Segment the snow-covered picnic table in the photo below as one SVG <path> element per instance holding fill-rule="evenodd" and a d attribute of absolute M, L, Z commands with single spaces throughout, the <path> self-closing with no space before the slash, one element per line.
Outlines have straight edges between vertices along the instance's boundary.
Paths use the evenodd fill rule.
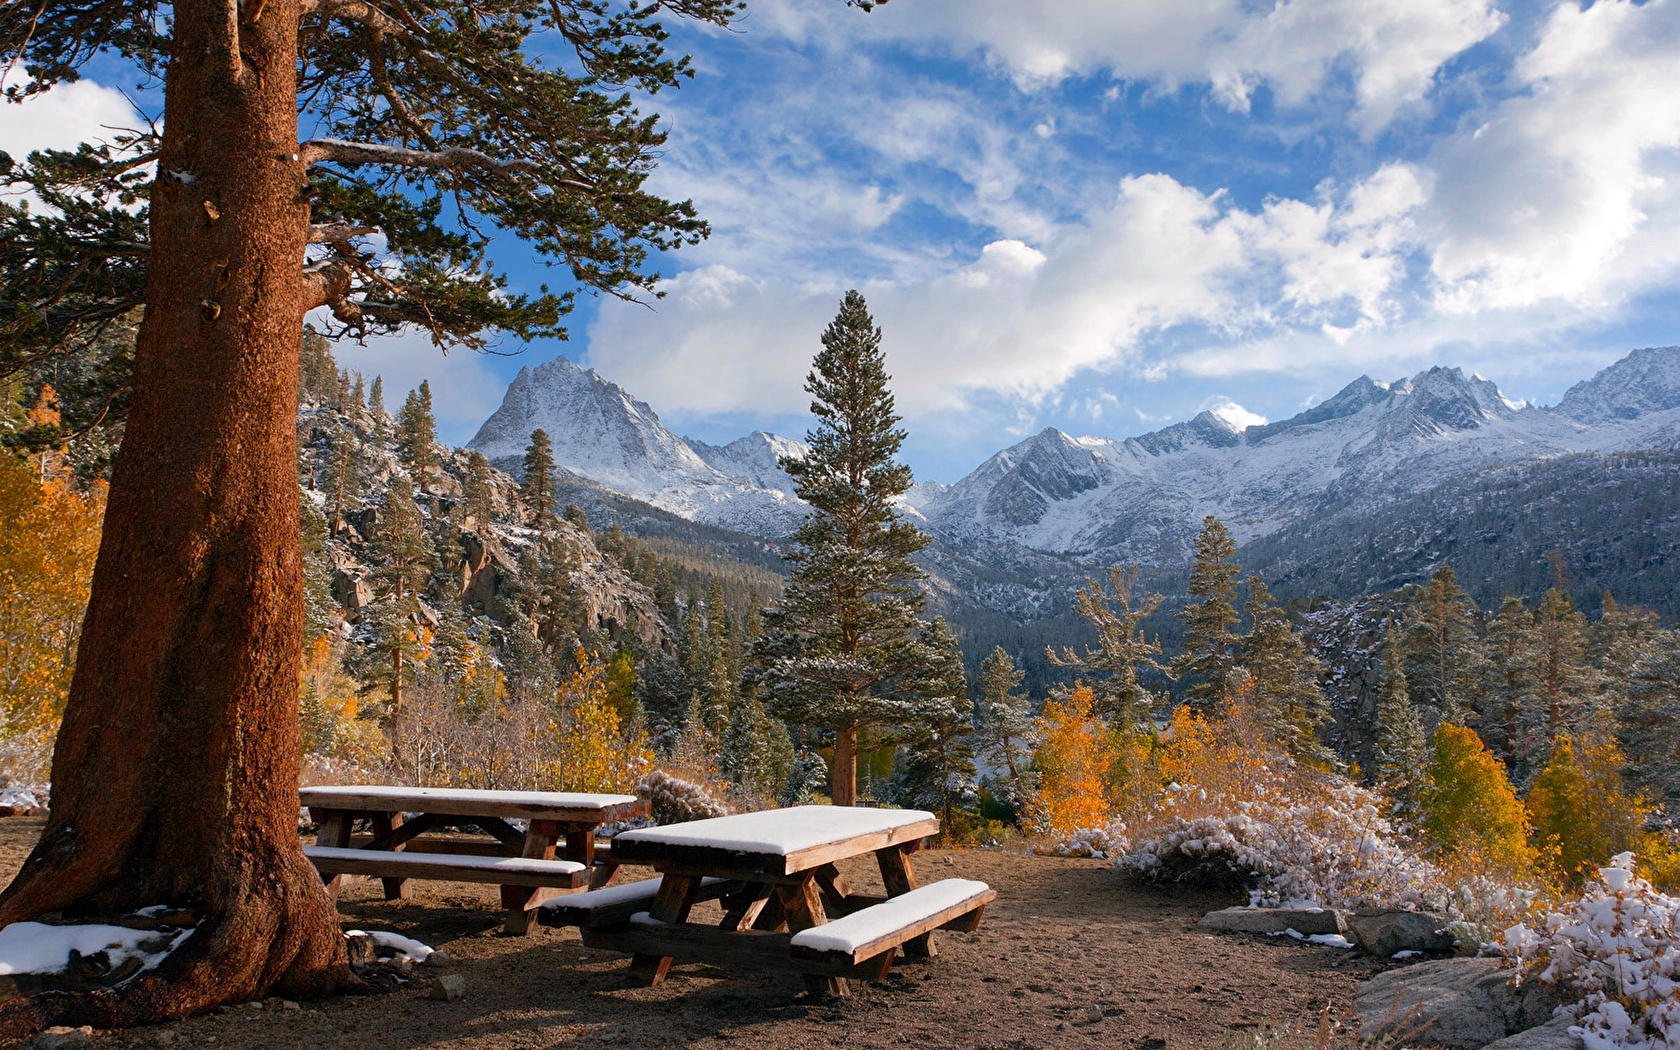
<path fill-rule="evenodd" d="M 615 861 L 651 865 L 662 878 L 554 899 L 540 909 L 544 923 L 579 926 L 586 945 L 633 953 L 632 971 L 652 984 L 661 982 L 675 957 L 733 967 L 802 973 L 810 991 L 844 996 L 847 978 L 880 979 L 898 954 L 933 956 L 932 931 L 939 928 L 972 930 L 995 893 L 983 883 L 956 878 L 918 887 L 911 856 L 939 826 L 933 814 L 924 811 L 801 806 L 715 818 L 621 833 L 612 843 Z M 887 893 L 883 897 L 853 891 L 836 862 L 873 853 Z M 707 899 L 721 902 L 723 919 L 714 925 L 690 921 L 692 907 Z"/>
<path fill-rule="evenodd" d="M 649 813 L 649 803 L 630 795 L 562 792 L 537 792 L 359 785 L 305 788 L 299 797 L 318 827 L 316 845 L 304 849 L 334 894 L 351 877 L 381 877 L 388 900 L 408 896 L 407 880 L 414 878 L 499 884 L 508 934 L 528 933 L 533 910 L 563 890 L 608 884 L 618 868 L 606 851 L 597 851 L 596 834 L 603 824 Z M 369 826 L 367 834 L 352 834 L 358 820 Z M 512 819 L 526 822 L 525 831 L 513 826 Z"/>

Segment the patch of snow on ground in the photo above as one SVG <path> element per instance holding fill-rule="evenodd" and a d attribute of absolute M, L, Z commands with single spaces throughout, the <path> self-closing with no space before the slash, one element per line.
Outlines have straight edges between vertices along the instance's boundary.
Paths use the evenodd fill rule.
<path fill-rule="evenodd" d="M 50 794 L 50 785 L 11 785 L 0 790 L 0 806 L 9 806 L 17 809 L 46 808 Z"/>
<path fill-rule="evenodd" d="M 345 930 L 345 937 L 360 936 L 369 936 L 376 945 L 389 948 L 417 963 L 424 962 L 433 953 L 434 949 L 416 940 L 398 934 L 382 931 Z"/>
<path fill-rule="evenodd" d="M 1321 934 L 1307 935 L 1290 928 L 1282 931 L 1270 932 L 1268 936 L 1288 936 L 1294 939 L 1329 947 L 1350 949 L 1356 947 L 1355 943 L 1341 934 Z"/>
<path fill-rule="evenodd" d="M 142 958 L 144 971 L 154 968 L 192 933 L 191 929 L 180 930 L 162 950 L 147 952 L 140 947 L 142 942 L 157 940 L 159 932 L 104 924 L 56 925 L 24 921 L 0 928 L 0 974 L 57 973 L 66 970 L 72 950 L 84 956 L 107 951 L 114 969 L 133 957 Z"/>

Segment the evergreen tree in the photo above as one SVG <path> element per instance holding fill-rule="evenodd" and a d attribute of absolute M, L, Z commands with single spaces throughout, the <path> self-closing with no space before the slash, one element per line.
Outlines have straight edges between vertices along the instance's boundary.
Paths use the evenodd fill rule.
<path fill-rule="evenodd" d="M 434 445 L 436 438 L 436 427 L 429 381 L 422 381 L 418 388 L 408 395 L 397 419 L 397 446 L 400 457 L 412 473 L 421 477 L 437 463 Z"/>
<path fill-rule="evenodd" d="M 1479 676 L 1480 646 L 1478 637 L 1475 605 L 1459 585 L 1452 567 L 1442 565 L 1433 572 L 1427 586 L 1418 591 L 1408 607 L 1402 624 L 1408 683 L 1413 702 L 1430 707 L 1434 714 L 1432 721 L 1450 721 L 1463 725 L 1471 718 Z"/>
<path fill-rule="evenodd" d="M 371 419 L 370 423 L 372 436 L 377 440 L 383 440 L 386 435 L 386 428 L 387 413 L 384 402 L 384 392 L 382 375 L 375 375 L 368 393 L 368 408 Z"/>
<path fill-rule="evenodd" d="M 921 696 L 915 679 L 941 656 L 924 641 L 922 572 L 910 558 L 929 542 L 914 526 L 897 515 L 895 502 L 909 487 L 912 473 L 895 459 L 905 437 L 898 424 L 877 330 L 861 295 L 851 290 L 824 336 L 806 385 L 819 426 L 807 435 L 810 451 L 805 459 L 781 461 L 812 511 L 794 535 L 793 570 L 780 607 L 769 615 L 755 651 L 770 710 L 791 722 L 831 730 L 835 736 L 830 795 L 838 806 L 856 801 L 856 757 L 860 732 L 928 723 L 928 701 L 942 709 L 950 698 Z"/>
<path fill-rule="evenodd" d="M 732 708 L 720 747 L 719 765 L 732 780 L 758 799 L 774 801 L 779 798 L 793 770 L 795 759 L 794 748 L 786 726 L 767 712 L 756 695 L 750 693 L 739 698 Z"/>
<path fill-rule="evenodd" d="M 892 797 L 903 806 L 933 810 L 941 815 L 942 834 L 948 837 L 956 832 L 955 813 L 959 806 L 970 806 L 979 799 L 974 758 L 974 710 L 968 699 L 960 649 L 944 620 L 935 618 L 924 637 L 935 658 L 925 672 L 921 692 L 930 701 L 927 720 L 916 727 L 908 737 L 894 773 Z"/>
<path fill-rule="evenodd" d="M 327 439 L 327 452 L 320 482 L 321 490 L 327 495 L 328 535 L 336 538 L 344 532 L 344 516 L 346 511 L 359 508 L 362 504 L 364 481 L 362 465 L 362 446 L 355 428 L 347 419 L 342 417 L 332 426 Z"/>
<path fill-rule="evenodd" d="M 1628 757 L 1632 782 L 1656 800 L 1670 807 L 1680 807 L 1680 629 L 1660 633 L 1657 639 L 1633 670 L 1628 683 L 1627 695 L 1620 712 L 1622 742 Z"/>
<path fill-rule="evenodd" d="M 1391 631 L 1384 650 L 1383 677 L 1378 700 L 1374 772 L 1377 785 L 1393 799 L 1395 812 L 1403 817 L 1415 814 L 1426 784 L 1425 772 L 1428 756 L 1424 729 L 1416 707 L 1411 701 L 1399 643 Z"/>
<path fill-rule="evenodd" d="M 492 468 L 487 458 L 480 452 L 474 451 L 469 454 L 466 476 L 463 483 L 461 511 L 464 521 L 470 523 L 472 528 L 480 534 L 487 537 L 491 535 L 494 518 L 494 489 L 492 479 Z"/>
<path fill-rule="evenodd" d="M 528 514 L 527 523 L 545 533 L 552 526 L 552 518 L 556 501 L 554 492 L 556 467 L 550 439 L 545 430 L 538 429 L 533 432 L 523 460 L 524 476 L 519 494 Z"/>
<path fill-rule="evenodd" d="M 978 682 L 981 700 L 981 756 L 1002 773 L 994 783 L 998 797 L 1011 807 L 1020 807 L 1028 801 L 1034 788 L 1029 768 L 1034 745 L 1034 723 L 1027 696 L 1019 690 L 1025 675 L 1002 647 L 996 647 L 981 664 Z"/>
<path fill-rule="evenodd" d="M 1320 685 L 1322 665 L 1307 649 L 1283 610 L 1275 605 L 1266 584 L 1258 577 L 1249 578 L 1250 597 L 1247 608 L 1250 628 L 1242 640 L 1238 658 L 1249 679 L 1252 698 L 1264 727 L 1294 760 L 1327 769 L 1336 757 L 1320 738 L 1320 728 L 1332 718 Z"/>
<path fill-rule="evenodd" d="M 312 327 L 306 325 L 303 332 L 300 351 L 299 392 L 301 402 L 320 405 L 331 403 L 337 393 L 338 369 L 332 354 L 330 342 Z"/>
<path fill-rule="evenodd" d="M 1159 643 L 1142 638 L 1138 624 L 1158 610 L 1163 598 L 1158 594 L 1146 594 L 1133 606 L 1133 594 L 1139 570 L 1135 567 L 1110 566 L 1108 570 L 1108 591 L 1100 581 L 1088 578 L 1084 587 L 1076 592 L 1074 609 L 1097 632 L 1097 648 L 1086 647 L 1082 656 L 1068 646 L 1058 650 L 1046 648 L 1045 655 L 1052 665 L 1069 668 L 1083 675 L 1099 675 L 1093 686 L 1098 710 L 1118 728 L 1129 730 L 1148 723 L 1158 699 L 1139 683 L 1139 668 L 1165 673 L 1165 667 L 1155 659 L 1162 652 Z"/>
<path fill-rule="evenodd" d="M 1176 673 L 1190 680 L 1183 694 L 1193 708 L 1206 712 L 1227 697 L 1236 684 L 1234 676 L 1238 638 L 1233 629 L 1240 620 L 1235 604 L 1240 567 L 1232 561 L 1237 549 L 1226 527 L 1215 516 L 1204 517 L 1203 527 L 1196 540 L 1188 593 L 1199 600 L 1184 607 L 1178 617 L 1184 624 L 1183 652 L 1173 665 Z"/>
<path fill-rule="evenodd" d="M 1533 715 L 1540 707 L 1535 702 L 1535 639 L 1533 615 L 1518 597 L 1506 596 L 1495 619 L 1489 624 L 1484 683 L 1482 687 L 1484 718 L 1489 740 L 1511 765 L 1514 777 L 1519 783 L 1526 782 L 1545 754 L 1530 754 L 1528 749 L 1534 743 L 1547 741 L 1541 721 Z"/>
<path fill-rule="evenodd" d="M 1544 705 L 1544 728 L 1548 737 L 1566 733 L 1579 737 L 1592 729 L 1604 713 L 1600 674 L 1589 661 L 1587 622 L 1565 590 L 1554 587 L 1541 600 L 1535 624 L 1535 682 L 1539 702 Z"/>
<path fill-rule="evenodd" d="M 386 583 L 390 590 L 376 611 L 375 651 L 389 661 L 390 733 L 394 759 L 402 762 L 402 721 L 406 687 L 412 677 L 414 658 L 424 643 L 418 626 L 421 618 L 417 592 L 429 580 L 433 567 L 431 546 L 426 536 L 410 479 L 398 473 L 391 478 L 381 510 L 381 528 L 374 548 L 381 563 L 373 577 Z"/>

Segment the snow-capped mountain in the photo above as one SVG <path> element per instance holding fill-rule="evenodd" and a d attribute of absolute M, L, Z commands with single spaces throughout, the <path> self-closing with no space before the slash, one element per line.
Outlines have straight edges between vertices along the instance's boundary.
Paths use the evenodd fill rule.
<path fill-rule="evenodd" d="M 533 432 L 541 428 L 549 435 L 556 464 L 573 475 L 688 519 L 766 536 L 785 536 L 793 530 L 808 509 L 792 495 L 792 480 L 777 466 L 777 455 L 803 456 L 804 446 L 795 440 L 759 433 L 720 447 L 685 440 L 666 428 L 652 408 L 594 372 L 559 357 L 539 366 L 522 368 L 509 387 L 500 406 L 467 445 L 517 475 Z"/>
<path fill-rule="evenodd" d="M 1513 404 L 1487 379 L 1442 366 L 1391 383 L 1360 376 L 1335 396 L 1287 420 L 1246 427 L 1230 413 L 1204 412 L 1190 420 L 1133 438 L 1074 437 L 1050 428 L 1000 452 L 954 485 L 924 484 L 910 490 L 904 508 L 936 537 L 929 562 L 953 592 L 1015 616 L 1057 605 L 1051 591 L 1105 563 L 1138 564 L 1164 570 L 1183 565 L 1204 515 L 1220 516 L 1258 568 L 1320 585 L 1345 537 L 1383 534 L 1384 521 L 1407 520 L 1411 534 L 1428 533 L 1435 500 L 1465 500 L 1498 471 L 1502 492 L 1523 492 L 1561 477 L 1581 492 L 1594 463 L 1569 461 L 1576 454 L 1680 449 L 1680 347 L 1640 350 L 1575 386 L 1552 408 Z M 650 407 L 594 373 L 561 358 L 521 372 L 470 446 L 516 471 L 533 429 L 548 431 L 559 466 L 590 483 L 692 521 L 772 540 L 787 536 L 806 512 L 778 458 L 806 452 L 799 441 L 758 432 L 720 447 L 680 438 L 665 427 Z M 1646 479 L 1638 471 L 1621 474 L 1617 487 L 1667 485 L 1666 467 Z M 1409 578 L 1430 560 L 1421 546 L 1401 572 Z M 1613 516 L 1619 496 L 1600 496 L 1593 503 Z M 1568 510 L 1544 520 L 1568 533 Z M 1375 580 L 1388 570 L 1380 565 L 1359 570 Z M 1532 542 L 1556 545 L 1569 541 L 1562 535 Z M 1539 468 L 1568 461 L 1566 470 L 1546 472 Z M 1628 530 L 1653 527 L 1628 518 Z M 1518 551 L 1509 557 L 1545 563 Z"/>
<path fill-rule="evenodd" d="M 1008 543 L 1088 561 L 1157 564 L 1182 559 L 1204 515 L 1219 516 L 1242 544 L 1303 520 L 1380 507 L 1471 472 L 1532 463 L 1569 454 L 1675 447 L 1680 428 L 1680 347 L 1636 352 L 1572 389 L 1555 409 L 1515 405 L 1491 382 L 1455 368 L 1434 367 L 1409 379 L 1385 384 L 1363 376 L 1326 401 L 1288 420 L 1242 429 L 1211 411 L 1156 432 L 1131 439 L 1075 438 L 1050 428 L 996 455 L 963 480 L 918 502 L 932 530 L 963 547 Z"/>

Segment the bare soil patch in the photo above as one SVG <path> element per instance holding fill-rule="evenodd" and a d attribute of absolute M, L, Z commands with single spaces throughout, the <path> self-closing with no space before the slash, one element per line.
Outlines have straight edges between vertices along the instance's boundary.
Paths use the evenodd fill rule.
<path fill-rule="evenodd" d="M 396 931 L 448 952 L 468 985 L 465 998 L 433 1002 L 412 991 L 307 1002 L 297 1012 L 247 1006 L 180 1023 L 105 1035 L 98 1046 L 215 1047 L 219 1050 L 304 1047 L 326 1050 L 556 1050 L 560 1048 L 750 1050 L 929 1047 L 993 1050 L 1094 1047 L 1157 1050 L 1218 1047 L 1244 1030 L 1287 1023 L 1313 1025 L 1323 1009 L 1343 1022 L 1350 1020 L 1354 986 L 1384 965 L 1354 952 L 1262 936 L 1211 934 L 1194 928 L 1204 912 L 1238 902 L 1218 893 L 1141 891 L 1130 886 L 1104 861 L 973 850 L 931 850 L 918 855 L 922 881 L 954 876 L 986 880 L 1000 892 L 977 932 L 938 934 L 939 958 L 898 962 L 883 982 L 855 985 L 850 999 L 818 1003 L 806 999 L 798 974 L 744 974 L 681 962 L 658 988 L 638 987 L 627 978 L 627 957 L 583 947 L 575 930 L 540 929 L 527 938 L 503 938 L 495 887 L 421 882 L 411 901 L 384 901 L 374 880 L 354 885 L 339 902 L 345 928 Z M 41 829 L 40 818 L 0 818 L 0 874 L 10 879 Z M 866 864 L 852 864 L 845 872 L 854 883 L 878 888 L 878 875 Z M 631 866 L 622 877 L 633 880 L 653 874 Z"/>

